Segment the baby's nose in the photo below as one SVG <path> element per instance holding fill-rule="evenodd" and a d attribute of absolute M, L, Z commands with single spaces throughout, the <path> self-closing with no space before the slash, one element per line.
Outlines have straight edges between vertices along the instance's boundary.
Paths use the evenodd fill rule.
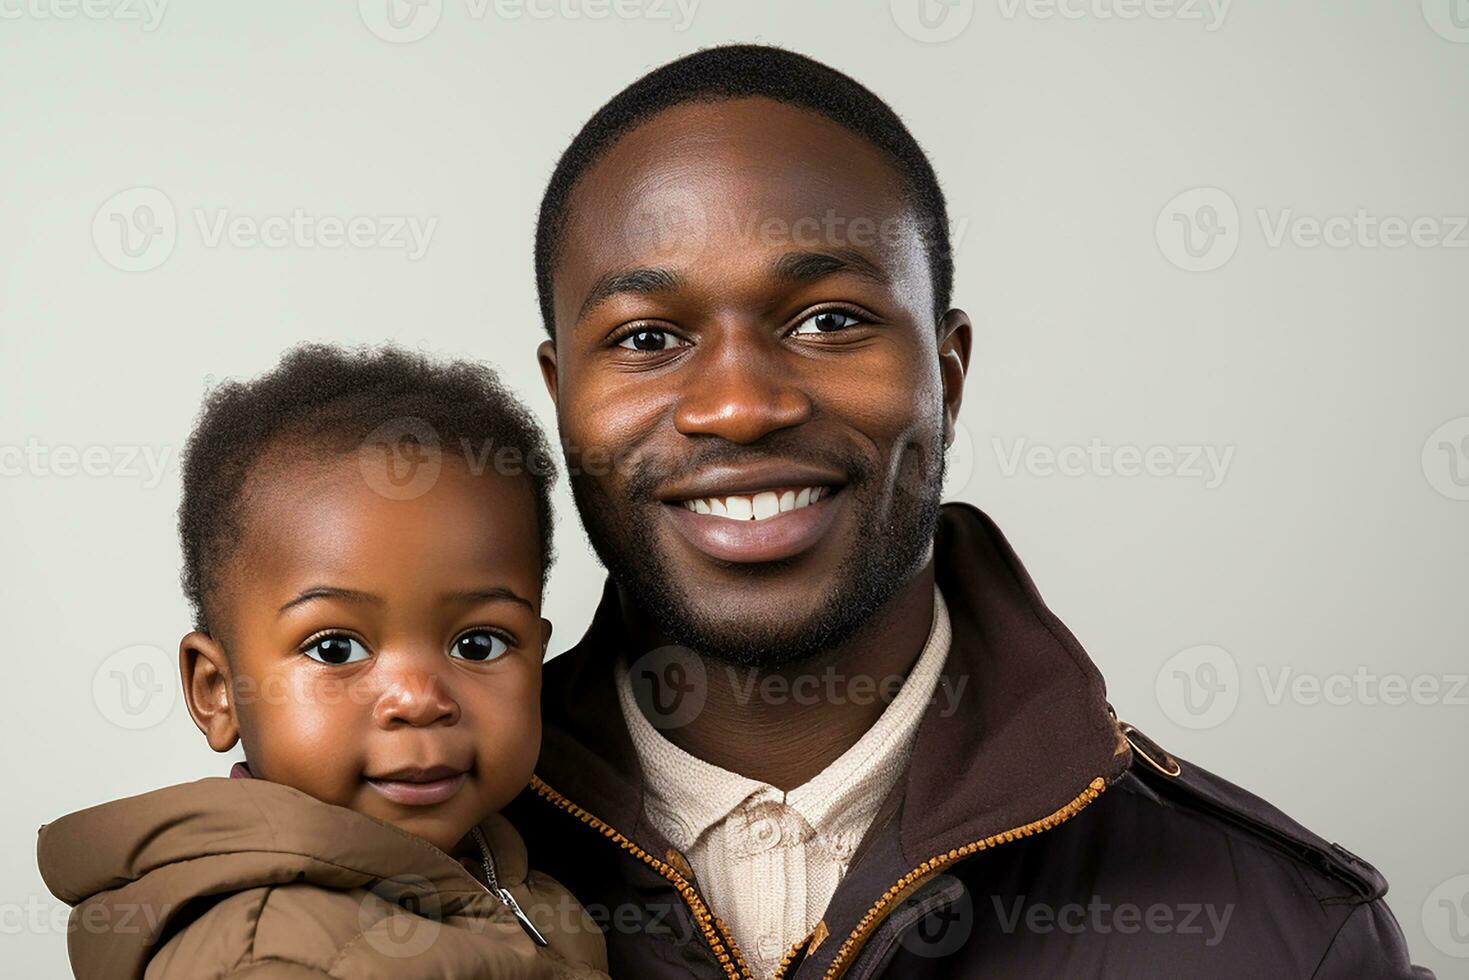
<path fill-rule="evenodd" d="M 401 725 L 420 727 L 438 724 L 454 724 L 459 720 L 460 708 L 443 679 L 436 670 L 402 667 L 391 672 L 375 707 L 375 720 L 379 726 L 385 728 Z"/>

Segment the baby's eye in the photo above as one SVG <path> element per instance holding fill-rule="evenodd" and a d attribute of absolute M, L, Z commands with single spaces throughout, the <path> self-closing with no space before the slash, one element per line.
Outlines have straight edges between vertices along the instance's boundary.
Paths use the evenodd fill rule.
<path fill-rule="evenodd" d="M 310 658 L 329 665 L 337 665 L 364 660 L 368 657 L 368 652 L 361 642 L 348 636 L 340 634 L 330 634 L 309 641 L 302 651 Z"/>
<path fill-rule="evenodd" d="M 815 313 L 801 321 L 790 333 L 794 336 L 807 336 L 838 331 L 862 323 L 859 318 L 840 310 L 826 310 Z"/>
<path fill-rule="evenodd" d="M 618 346 L 626 349 L 649 352 L 659 352 L 678 346 L 678 339 L 669 331 L 653 328 L 647 328 L 634 331 L 619 342 Z"/>
<path fill-rule="evenodd" d="M 450 657 L 476 662 L 487 662 L 497 659 L 509 649 L 504 639 L 486 630 L 473 630 L 463 634 L 454 641 L 450 649 Z"/>

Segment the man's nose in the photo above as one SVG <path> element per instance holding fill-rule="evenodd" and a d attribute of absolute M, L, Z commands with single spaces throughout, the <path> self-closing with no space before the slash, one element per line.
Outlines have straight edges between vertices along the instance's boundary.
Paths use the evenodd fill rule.
<path fill-rule="evenodd" d="M 437 670 L 404 658 L 406 662 L 395 663 L 388 667 L 386 681 L 374 709 L 374 719 L 380 728 L 389 728 L 397 726 L 424 727 L 439 724 L 455 724 L 460 718 L 460 707 Z"/>
<path fill-rule="evenodd" d="M 688 373 L 688 382 L 675 412 L 674 423 L 680 434 L 715 436 L 734 443 L 750 444 L 777 430 L 800 425 L 812 416 L 813 402 L 792 371 L 779 340 L 728 337 L 714 343 L 697 369 Z"/>

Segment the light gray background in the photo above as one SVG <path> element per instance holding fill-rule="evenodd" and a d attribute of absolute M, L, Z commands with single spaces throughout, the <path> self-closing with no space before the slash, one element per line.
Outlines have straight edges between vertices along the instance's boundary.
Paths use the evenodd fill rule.
<path fill-rule="evenodd" d="M 1063 11 L 1039 2 L 959 0 L 931 31 L 916 18 L 917 1 L 704 0 L 692 8 L 633 0 L 595 20 L 574 0 L 535 7 L 440 0 L 398 32 L 383 18 L 383 3 L 167 3 L 159 20 L 133 0 L 0 0 L 0 498 L 6 674 L 0 688 L 0 957 L 11 976 L 65 976 L 64 914 L 33 868 L 38 824 L 86 805 L 225 770 L 182 711 L 170 663 L 188 618 L 177 584 L 175 456 L 210 379 L 258 373 L 299 340 L 397 341 L 444 354 L 489 359 L 552 425 L 532 353 L 541 336 L 529 263 L 534 207 L 558 152 L 596 105 L 646 69 L 697 47 L 741 38 L 784 43 L 848 71 L 893 103 L 932 156 L 956 219 L 957 298 L 978 328 L 950 494 L 985 507 L 1004 528 L 1051 603 L 1103 668 L 1116 709 L 1169 748 L 1245 785 L 1379 866 L 1416 958 L 1449 978 L 1469 975 L 1469 909 L 1449 918 L 1469 890 L 1465 596 L 1469 567 L 1469 335 L 1466 324 L 1469 3 L 1239 0 L 1222 10 L 1189 0 L 1071 0 Z M 423 256 L 396 248 L 208 241 L 219 215 L 255 221 L 299 210 L 314 219 L 407 217 L 436 224 Z M 549 608 L 559 652 L 585 627 L 601 577 L 564 490 Z M 145 225 L 161 193 L 177 224 L 130 261 L 113 215 Z M 1311 246 L 1309 219 L 1353 218 L 1367 216 L 1335 246 Z M 1106 454 L 1156 448 L 1153 474 L 1116 475 Z M 1416 242 L 1384 246 L 1370 222 L 1423 219 Z M 1188 460 L 1208 448 L 1229 461 L 1223 472 Z M 1044 452 L 1069 453 L 1071 474 L 1048 469 Z M 1198 256 L 1180 238 L 1190 221 Z"/>

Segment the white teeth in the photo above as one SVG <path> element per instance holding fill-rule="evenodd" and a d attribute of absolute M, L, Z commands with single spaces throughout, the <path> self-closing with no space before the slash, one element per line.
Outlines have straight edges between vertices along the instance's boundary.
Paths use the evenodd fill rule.
<path fill-rule="evenodd" d="M 731 495 L 724 498 L 712 497 L 683 501 L 682 505 L 691 512 L 737 520 L 763 520 L 809 506 L 821 500 L 827 491 L 824 487 L 806 487 L 798 491 L 786 490 L 781 492 L 765 491 L 751 495 Z"/>

